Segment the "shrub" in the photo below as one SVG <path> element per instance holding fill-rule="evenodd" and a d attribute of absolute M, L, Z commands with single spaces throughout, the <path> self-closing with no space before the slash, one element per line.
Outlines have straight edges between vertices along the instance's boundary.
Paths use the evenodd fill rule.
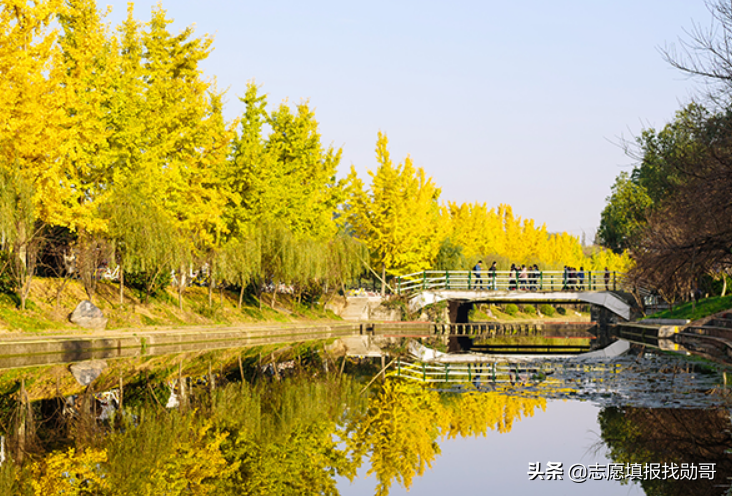
<path fill-rule="evenodd" d="M 518 314 L 519 310 L 518 306 L 516 304 L 510 303 L 505 306 L 504 312 L 512 316 L 514 316 Z"/>
<path fill-rule="evenodd" d="M 555 311 L 554 307 L 548 304 L 541 304 L 539 308 L 540 312 L 544 315 L 548 317 L 552 317 L 554 315 Z"/>
<path fill-rule="evenodd" d="M 559 315 L 566 315 L 567 311 L 568 310 L 564 307 L 557 307 L 556 310 Z"/>
<path fill-rule="evenodd" d="M 134 272 L 125 272 L 124 282 L 126 286 L 136 289 L 139 293 L 140 297 L 155 297 L 164 292 L 165 288 L 171 284 L 171 273 L 168 271 L 162 271 L 156 278 L 153 273 L 141 272 Z"/>
<path fill-rule="evenodd" d="M 523 312 L 528 314 L 531 315 L 535 315 L 536 313 L 536 307 L 532 305 L 526 305 L 524 306 L 523 307 Z"/>

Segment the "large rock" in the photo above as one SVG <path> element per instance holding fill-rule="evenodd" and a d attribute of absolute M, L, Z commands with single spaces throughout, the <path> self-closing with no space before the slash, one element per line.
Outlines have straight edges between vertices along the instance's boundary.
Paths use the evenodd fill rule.
<path fill-rule="evenodd" d="M 87 386 L 93 382 L 102 372 L 107 366 L 106 362 L 103 360 L 95 360 L 97 359 L 88 361 L 76 363 L 69 367 L 70 371 L 77 381 L 83 386 Z"/>
<path fill-rule="evenodd" d="M 101 310 L 88 300 L 80 302 L 70 316 L 70 321 L 80 326 L 91 329 L 105 329 L 108 320 L 104 315 Z"/>

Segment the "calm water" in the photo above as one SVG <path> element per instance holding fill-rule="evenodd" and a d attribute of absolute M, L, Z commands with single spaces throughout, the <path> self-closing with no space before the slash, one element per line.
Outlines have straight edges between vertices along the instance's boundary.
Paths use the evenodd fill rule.
<path fill-rule="evenodd" d="M 565 469 L 577 463 L 586 465 L 612 463 L 605 455 L 606 447 L 600 436 L 600 427 L 597 420 L 600 408 L 588 402 L 554 400 L 547 402 L 546 409 L 515 423 L 509 433 L 502 433 L 492 430 L 485 436 L 461 438 L 439 441 L 442 453 L 424 475 L 416 479 L 408 492 L 403 486 L 394 487 L 389 493 L 393 495 L 431 495 L 462 494 L 569 495 L 640 495 L 645 493 L 637 484 L 622 484 L 612 481 L 590 481 L 583 483 L 571 482 L 565 472 L 564 480 L 530 480 L 527 474 L 530 462 L 540 462 L 543 467 L 547 461 L 562 462 Z M 373 496 L 376 484 L 374 477 L 366 477 L 366 469 L 359 471 L 359 478 L 352 483 L 345 479 L 340 479 L 338 487 L 343 496 Z"/>
<path fill-rule="evenodd" d="M 391 488 L 390 494 L 442 495 L 457 491 L 467 494 L 508 493 L 514 494 L 599 495 L 637 494 L 726 494 L 732 475 L 732 459 L 727 451 L 731 449 L 729 402 L 722 375 L 712 369 L 692 365 L 680 356 L 643 353 L 623 356 L 610 361 L 579 364 L 568 361 L 549 361 L 498 366 L 499 375 L 486 374 L 471 384 L 431 384 L 443 396 L 485 394 L 538 402 L 533 407 L 517 415 L 509 428 L 490 427 L 485 433 L 450 438 L 444 435 L 437 439 L 441 452 L 423 476 L 415 478 L 410 490 L 403 485 Z M 354 481 L 340 478 L 338 487 L 343 495 L 374 495 L 377 484 L 374 476 L 367 476 L 368 468 L 362 468 Z M 614 481 L 609 475 L 610 469 L 639 472 L 639 480 Z M 561 473 L 550 478 L 545 471 L 548 462 L 561 462 Z M 510 370 L 511 383 L 501 382 L 500 370 Z M 570 475 L 570 467 L 582 464 Z M 529 477 L 532 462 L 535 478 Z M 507 406 L 502 413 L 511 416 Z"/>
<path fill-rule="evenodd" d="M 425 383 L 392 376 L 360 393 L 379 368 L 377 361 L 348 361 L 340 377 L 341 359 L 329 358 L 318 343 L 310 347 L 291 347 L 271 354 L 249 349 L 111 361 L 85 396 L 66 366 L 0 371 L 0 432 L 6 436 L 9 457 L 17 456 L 20 431 L 24 432 L 25 472 L 6 460 L 0 467 L 0 494 L 12 494 L 31 479 L 50 480 L 51 486 L 63 490 L 78 460 L 68 459 L 62 469 L 43 461 L 74 446 L 78 453 L 104 452 L 108 459 L 95 464 L 98 482 L 85 472 L 88 484 L 100 484 L 97 494 L 111 494 L 104 481 L 127 487 L 121 494 L 134 494 L 146 488 L 153 494 L 171 494 L 168 489 L 149 490 L 191 473 L 203 473 L 202 480 L 187 482 L 176 487 L 207 487 L 210 494 L 302 494 L 307 491 L 348 496 L 477 494 L 558 495 L 723 495 L 729 490 L 732 475 L 730 402 L 723 375 L 713 367 L 695 364 L 677 356 L 638 352 L 608 361 L 579 364 L 564 360 L 546 360 L 529 363 L 504 363 L 470 376 L 470 381 Z M 110 404 L 100 392 L 116 389 L 123 377 L 125 416 L 122 420 L 93 420 Z M 210 473 L 181 468 L 161 478 L 155 475 L 182 461 L 200 459 Z M 179 414 L 173 405 L 182 397 L 174 380 L 185 376 L 187 408 Z M 608 480 L 611 468 L 625 476 L 637 470 L 640 480 Z M 21 402 L 21 385 L 28 390 L 29 405 Z M 20 419 L 34 419 L 20 430 Z"/>

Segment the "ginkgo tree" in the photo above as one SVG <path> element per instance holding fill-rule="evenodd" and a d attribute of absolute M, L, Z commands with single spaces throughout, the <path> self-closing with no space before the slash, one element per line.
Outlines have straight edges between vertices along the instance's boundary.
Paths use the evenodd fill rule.
<path fill-rule="evenodd" d="M 371 265 L 383 274 L 399 275 L 431 268 L 449 226 L 440 215 L 439 197 L 440 190 L 421 168 L 415 168 L 410 156 L 395 166 L 388 150 L 388 140 L 386 134 L 379 132 L 376 147 L 377 170 L 369 172 L 372 184 L 367 188 L 352 167 L 348 180 L 348 200 L 344 219 L 352 226 L 356 237 L 365 243 L 371 254 Z"/>
<path fill-rule="evenodd" d="M 267 111 L 266 95 L 259 95 L 257 86 L 251 81 L 242 100 L 246 107 L 240 121 L 240 131 L 233 142 L 232 165 L 229 171 L 232 188 L 242 198 L 236 209 L 239 220 L 246 223 L 276 223 L 291 231 L 294 235 L 322 239 L 335 235 L 336 227 L 333 216 L 338 204 L 343 200 L 342 187 L 335 177 L 342 150 L 323 145 L 314 113 L 307 102 L 299 103 L 295 112 L 284 102 L 271 112 Z M 271 130 L 265 137 L 265 127 Z"/>
<path fill-rule="evenodd" d="M 61 221 L 58 214 L 61 205 L 68 199 L 68 181 L 61 166 L 60 158 L 65 140 L 64 122 L 66 117 L 64 107 L 63 88 L 57 83 L 63 68 L 59 47 L 57 43 L 58 31 L 51 28 L 55 17 L 62 7 L 62 0 L 1 0 L 0 5 L 0 92 L 0 168 L 7 170 L 17 169 L 34 187 L 33 202 L 40 218 L 50 221 Z"/>
<path fill-rule="evenodd" d="M 167 257 L 167 269 L 178 268 L 179 303 L 182 307 L 182 294 L 186 284 L 187 265 L 198 259 L 213 265 L 216 251 L 221 247 L 228 229 L 225 210 L 228 204 L 237 200 L 227 182 L 228 155 L 235 123 L 226 123 L 222 114 L 222 96 L 209 81 L 204 80 L 199 64 L 210 54 L 212 40 L 209 36 L 195 37 L 190 27 L 175 35 L 169 32 L 170 21 L 162 7 L 153 8 L 150 22 L 143 24 L 134 19 L 132 7 L 128 8 L 128 17 L 118 30 L 118 41 L 120 56 L 111 113 L 113 133 L 110 139 L 114 162 L 109 198 L 115 198 L 114 191 L 142 181 L 141 189 L 154 196 L 154 203 L 164 210 L 172 233 L 165 237 L 175 239 L 175 256 Z"/>
<path fill-rule="evenodd" d="M 98 205 L 108 190 L 113 161 L 109 138 L 112 133 L 108 111 L 113 94 L 113 80 L 117 75 L 116 67 L 118 55 L 116 45 L 103 21 L 103 14 L 98 11 L 94 0 L 69 0 L 57 17 L 62 30 L 58 39 L 63 71 L 58 82 L 62 89 L 64 116 L 64 141 L 61 163 L 67 181 L 66 200 L 58 210 L 56 223 L 83 234 L 103 232 L 105 228 L 104 221 L 97 213 Z"/>

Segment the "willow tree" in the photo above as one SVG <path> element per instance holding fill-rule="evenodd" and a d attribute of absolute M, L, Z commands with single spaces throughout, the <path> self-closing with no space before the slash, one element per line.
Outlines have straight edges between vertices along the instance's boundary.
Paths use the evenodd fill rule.
<path fill-rule="evenodd" d="M 225 171 L 233 129 L 222 118 L 222 96 L 204 76 L 200 65 L 210 54 L 212 41 L 209 36 L 195 37 L 191 26 L 175 35 L 168 30 L 171 23 L 162 7 L 155 7 L 148 22 L 144 24 L 134 19 L 131 5 L 126 20 L 120 27 L 116 38 L 119 49 L 118 75 L 112 83 L 114 96 L 110 105 L 110 120 L 113 131 L 109 139 L 114 160 L 109 194 L 118 189 L 122 191 L 142 177 L 147 198 L 142 201 L 153 203 L 166 212 L 170 233 L 176 240 L 179 303 L 181 307 L 189 264 L 201 259 L 213 260 L 212 252 L 219 247 L 227 230 L 225 211 L 228 204 L 236 201 L 230 194 Z"/>
<path fill-rule="evenodd" d="M 342 231 L 327 241 L 325 257 L 326 257 L 325 271 L 322 277 L 324 286 L 334 288 L 340 287 L 344 295 L 346 294 L 346 283 L 355 279 L 362 275 L 366 269 L 369 258 L 369 251 L 365 244 Z"/>
<path fill-rule="evenodd" d="M 67 0 L 57 16 L 61 30 L 58 42 L 63 64 L 58 83 L 62 88 L 65 136 L 61 164 L 66 179 L 65 200 L 59 207 L 54 222 L 76 233 L 76 266 L 89 299 L 93 299 L 96 291 L 98 266 L 109 256 L 104 234 L 106 227 L 104 218 L 99 215 L 99 207 L 108 193 L 113 171 L 114 155 L 108 140 L 114 131 L 109 110 L 114 93 L 113 81 L 117 75 L 118 55 L 117 46 L 93 0 Z"/>
<path fill-rule="evenodd" d="M 429 269 L 434 261 L 447 231 L 447 226 L 441 217 L 438 202 L 440 191 L 430 178 L 426 177 L 423 169 L 415 168 L 410 158 L 395 166 L 389 156 L 387 136 L 379 131 L 376 148 L 378 167 L 375 172 L 369 171 L 372 181 L 368 191 L 353 167 L 348 178 L 349 194 L 346 219 L 353 226 L 356 236 L 365 243 L 371 254 L 372 265 L 382 270 L 382 293 L 385 286 L 385 273 L 396 275 Z"/>
<path fill-rule="evenodd" d="M 262 258 L 261 238 L 258 232 L 252 228 L 245 232 L 232 236 L 222 248 L 219 254 L 218 261 L 219 271 L 224 279 L 240 287 L 238 303 L 238 309 L 241 309 L 245 290 L 250 283 L 257 280 L 257 276 L 261 274 Z"/>
<path fill-rule="evenodd" d="M 176 214 L 181 228 L 193 242 L 192 249 L 209 265 L 211 276 L 209 282 L 209 305 L 212 305 L 212 292 L 221 271 L 216 268 L 218 255 L 229 236 L 231 230 L 228 209 L 239 201 L 240 196 L 234 191 L 227 180 L 229 163 L 228 156 L 236 123 L 227 124 L 223 117 L 223 95 L 211 90 L 207 96 L 207 106 L 199 131 L 198 146 L 181 171 L 183 189 L 174 196 L 170 206 Z"/>
<path fill-rule="evenodd" d="M 143 275 L 145 285 L 144 289 L 147 300 L 160 278 L 177 266 L 181 256 L 182 243 L 180 233 L 176 230 L 174 220 L 155 193 L 153 184 L 146 182 L 144 177 L 122 185 L 118 185 L 104 209 L 108 225 L 108 234 L 115 246 L 120 266 L 120 303 L 123 303 L 123 295 L 125 280 L 125 273 L 138 273 Z"/>
<path fill-rule="evenodd" d="M 230 164 L 226 170 L 234 198 L 239 197 L 227 209 L 231 226 L 257 225 L 261 238 L 261 269 L 258 287 L 267 284 L 273 285 L 272 307 L 276 300 L 279 284 L 295 284 L 300 294 L 303 288 L 314 281 L 321 281 L 324 276 L 325 243 L 337 232 L 333 214 L 344 196 L 341 184 L 334 178 L 342 151 L 322 144 L 314 114 L 307 103 L 298 104 L 294 112 L 285 102 L 269 113 L 265 95 L 259 95 L 255 83 L 249 83 L 245 96 L 241 99 L 246 107 L 241 119 L 239 132 L 233 142 Z"/>
<path fill-rule="evenodd" d="M 215 268 L 215 253 L 221 246 L 228 228 L 225 216 L 226 205 L 238 202 L 238 197 L 232 196 L 226 173 L 230 143 L 234 135 L 232 126 L 225 123 L 222 114 L 222 95 L 216 91 L 211 82 L 204 80 L 200 63 L 209 56 L 212 40 L 209 36 L 194 37 L 190 26 L 174 36 L 167 30 L 170 22 L 161 8 L 155 8 L 143 36 L 145 51 L 146 104 L 156 110 L 149 125 L 156 130 L 156 137 L 152 145 L 160 159 L 158 167 L 162 167 L 164 182 L 161 192 L 183 238 L 189 244 L 187 252 L 208 263 L 212 274 L 219 271 Z M 209 288 L 209 303 L 215 278 L 211 276 Z M 186 284 L 182 276 L 179 285 Z"/>
<path fill-rule="evenodd" d="M 293 252 L 293 269 L 291 279 L 294 291 L 297 296 L 298 303 L 301 303 L 303 294 L 307 292 L 311 292 L 317 287 L 322 288 L 323 283 L 322 278 L 326 271 L 326 253 L 327 247 L 325 242 L 310 238 L 300 238 L 295 241 L 295 248 Z"/>
<path fill-rule="evenodd" d="M 272 297 L 269 305 L 274 308 L 279 285 L 290 283 L 297 269 L 295 253 L 296 247 L 296 239 L 290 230 L 278 224 L 264 223 L 259 229 L 261 248 L 261 266 L 257 284 L 258 297 L 261 305 L 261 290 L 266 285 L 272 285 Z"/>
<path fill-rule="evenodd" d="M 23 177 L 18 169 L 9 171 L 4 169 L 0 169 L 0 236 L 2 240 L 2 247 L 9 255 L 0 270 L 0 275 L 6 270 L 11 276 L 20 300 L 20 307 L 24 310 L 30 292 L 40 246 L 42 242 L 42 225 L 38 224 L 36 209 L 33 202 L 34 189 L 30 181 Z"/>

